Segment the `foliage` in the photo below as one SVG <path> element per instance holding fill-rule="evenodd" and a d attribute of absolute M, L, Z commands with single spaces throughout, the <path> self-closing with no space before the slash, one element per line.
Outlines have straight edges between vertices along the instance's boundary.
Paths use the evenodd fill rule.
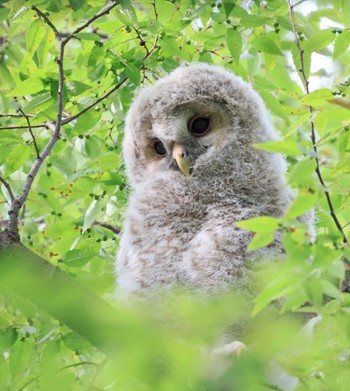
<path fill-rule="evenodd" d="M 291 12 L 289 0 L 262 1 L 148 0 L 140 2 L 125 0 L 108 3 L 102 0 L 12 0 L 0 3 L 0 124 L 1 226 L 5 227 L 11 202 L 7 183 L 15 196 L 21 194 L 29 174 L 52 137 L 61 102 L 63 107 L 60 139 L 41 165 L 20 215 L 20 236 L 25 246 L 84 283 L 104 299 L 113 301 L 114 281 L 114 261 L 119 237 L 101 222 L 120 227 L 128 194 L 120 148 L 125 114 L 136 91 L 182 63 L 201 61 L 222 65 L 252 84 L 264 100 L 281 135 L 280 141 L 256 146 L 267 151 L 285 153 L 289 165 L 288 182 L 295 192 L 295 198 L 286 215 L 279 220 L 266 216 L 240 223 L 241 227 L 256 232 L 249 249 L 256 249 L 271 243 L 276 228 L 281 231 L 286 254 L 285 261 L 263 273 L 265 287 L 257 297 L 253 308 L 234 297 L 203 304 L 182 297 L 165 309 L 170 318 L 163 323 L 149 319 L 148 311 L 139 315 L 120 308 L 120 345 L 109 358 L 95 348 L 83 337 L 51 317 L 21 296 L 3 292 L 0 309 L 0 383 L 3 390 L 222 390 L 260 390 L 269 386 L 268 368 L 274 359 L 290 374 L 299 379 L 297 390 L 346 390 L 349 382 L 350 323 L 350 301 L 342 286 L 350 253 L 348 244 L 350 213 L 350 138 L 350 116 L 348 95 L 350 90 L 350 9 L 348 0 L 322 0 L 297 3 Z M 242 321 L 255 326 L 246 336 L 249 352 L 233 362 L 223 376 L 208 376 L 202 348 L 212 343 L 218 322 Z M 323 315 L 310 338 L 306 339 L 294 322 L 285 320 L 281 314 L 307 312 Z M 316 236 L 314 241 L 301 217 L 313 208 L 316 214 Z M 182 319 L 189 323 L 186 337 L 180 338 L 177 322 Z M 278 314 L 271 315 L 268 305 L 283 297 Z M 317 5 L 306 17 L 303 3 Z M 319 57 L 326 64 L 318 70 L 312 66 Z M 92 19 L 110 5 L 112 10 L 98 18 Z M 89 25 L 80 31 L 79 27 L 89 21 Z"/>

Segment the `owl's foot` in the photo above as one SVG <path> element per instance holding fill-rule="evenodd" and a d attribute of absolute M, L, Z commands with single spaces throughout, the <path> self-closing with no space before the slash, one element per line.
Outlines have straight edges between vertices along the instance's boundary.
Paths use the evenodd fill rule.
<path fill-rule="evenodd" d="M 211 351 L 209 355 L 209 359 L 206 366 L 206 376 L 210 378 L 216 378 L 222 375 L 230 365 L 232 361 L 232 358 L 239 356 L 243 352 L 247 350 L 247 348 L 245 344 L 239 341 L 233 341 L 233 342 L 223 345 Z"/>
<path fill-rule="evenodd" d="M 210 357 L 213 358 L 222 358 L 235 356 L 239 356 L 243 351 L 247 350 L 247 346 L 243 343 L 239 341 L 233 341 L 233 342 L 221 346 L 215 349 L 210 353 Z"/>

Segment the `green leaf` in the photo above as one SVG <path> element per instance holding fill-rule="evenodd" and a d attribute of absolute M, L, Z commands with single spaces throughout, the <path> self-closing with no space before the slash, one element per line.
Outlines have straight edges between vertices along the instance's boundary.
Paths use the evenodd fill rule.
<path fill-rule="evenodd" d="M 17 13 L 17 12 L 23 5 L 26 1 L 27 0 L 11 0 L 9 3 L 9 4 L 11 8 L 10 16 L 12 16 Z"/>
<path fill-rule="evenodd" d="M 101 213 L 102 211 L 103 204 L 103 200 L 99 199 L 101 200 L 93 200 L 90 205 L 86 212 L 84 219 L 83 228 L 83 232 L 84 232 L 89 228 L 90 228 Z"/>
<path fill-rule="evenodd" d="M 39 19 L 35 19 L 29 26 L 28 31 L 27 29 L 26 42 L 27 52 L 32 55 L 37 49 L 45 34 L 45 30 L 46 30 L 44 23 Z"/>
<path fill-rule="evenodd" d="M 315 106 L 320 106 L 324 105 L 328 103 L 330 99 L 334 98 L 334 97 L 331 90 L 326 88 L 322 88 L 317 90 L 316 90 L 302 97 L 300 100 L 301 103 L 306 105 Z"/>
<path fill-rule="evenodd" d="M 342 281 L 344 280 L 345 276 L 345 267 L 344 262 L 343 262 L 339 259 L 338 259 L 327 265 L 327 273 L 332 276 L 333 276 Z"/>
<path fill-rule="evenodd" d="M 264 16 L 258 15 L 247 15 L 243 17 L 242 17 L 240 21 L 240 24 L 245 27 L 255 27 L 264 25 L 269 23 L 270 22 L 270 18 Z"/>
<path fill-rule="evenodd" d="M 95 256 L 96 254 L 86 249 L 74 249 L 72 250 L 67 252 L 63 259 L 63 262 L 69 266 L 75 267 L 79 267 L 83 266 Z"/>
<path fill-rule="evenodd" d="M 259 216 L 254 218 L 240 221 L 236 223 L 237 226 L 254 232 L 273 232 L 278 229 L 279 225 L 279 221 L 275 218 L 270 216 Z"/>
<path fill-rule="evenodd" d="M 251 43 L 254 48 L 262 52 L 270 54 L 283 56 L 283 54 L 276 44 L 273 40 L 263 35 L 261 35 L 253 40 Z"/>
<path fill-rule="evenodd" d="M 293 201 L 288 210 L 285 216 L 287 219 L 291 219 L 299 216 L 302 215 L 311 209 L 316 203 L 318 199 L 318 195 L 317 192 L 313 191 L 304 190 L 300 190 L 299 194 L 298 195 Z"/>
<path fill-rule="evenodd" d="M 284 119 L 287 122 L 289 122 L 289 118 L 279 100 L 271 93 L 267 91 L 259 91 L 261 96 L 263 99 L 268 109 L 273 113 Z"/>
<path fill-rule="evenodd" d="M 100 118 L 100 113 L 97 111 L 92 111 L 90 110 L 83 115 L 79 117 L 74 127 L 75 134 L 82 134 L 90 129 L 97 124 L 97 123 Z"/>
<path fill-rule="evenodd" d="M 26 113 L 30 113 L 42 111 L 46 108 L 50 106 L 52 102 L 52 98 L 50 93 L 45 93 L 37 96 L 36 96 L 28 102 L 29 103 L 24 106 L 24 112 Z"/>
<path fill-rule="evenodd" d="M 276 153 L 281 153 L 285 154 L 289 156 L 297 156 L 302 155 L 302 153 L 299 149 L 298 147 L 298 143 L 293 141 L 288 140 L 284 140 L 282 141 L 274 141 L 256 144 L 253 144 L 254 148 L 255 148 L 269 152 Z"/>
<path fill-rule="evenodd" d="M 264 289 L 258 296 L 255 300 L 255 305 L 253 309 L 252 315 L 255 315 L 263 309 L 269 304 L 273 301 L 286 295 L 291 292 L 294 288 L 285 280 L 273 282 Z"/>
<path fill-rule="evenodd" d="M 69 3 L 73 10 L 76 11 L 82 8 L 84 8 L 85 4 L 86 4 L 86 0 L 69 0 Z"/>
<path fill-rule="evenodd" d="M 225 12 L 226 17 L 228 18 L 231 12 L 235 6 L 235 5 L 234 1 L 223 1 L 223 4 Z"/>
<path fill-rule="evenodd" d="M 165 36 L 163 39 L 162 48 L 163 48 L 165 53 L 169 53 L 168 54 L 173 56 L 176 55 L 181 57 L 182 56 L 182 52 L 177 41 L 175 37 L 169 36 Z"/>
<path fill-rule="evenodd" d="M 135 65 L 131 63 L 128 63 L 126 64 L 124 69 L 125 73 L 128 77 L 135 85 L 139 85 L 141 81 L 141 78 L 140 71 Z"/>
<path fill-rule="evenodd" d="M 86 349 L 90 346 L 86 339 L 81 336 L 77 333 L 73 332 L 68 333 L 62 337 L 62 339 L 65 345 L 69 348 L 75 351 L 78 351 Z"/>
<path fill-rule="evenodd" d="M 350 2 L 347 0 L 342 0 L 342 11 L 343 19 L 345 27 L 349 28 L 350 26 Z"/>
<path fill-rule="evenodd" d="M 7 94 L 7 96 L 14 97 L 30 95 L 32 95 L 41 91 L 45 88 L 44 84 L 40 78 L 28 78 L 20 83 L 11 91 Z"/>
<path fill-rule="evenodd" d="M 18 336 L 17 330 L 13 327 L 7 327 L 6 329 L 2 330 L 0 330 L 0 351 L 4 351 L 7 350 L 12 347 L 17 340 Z"/>
<path fill-rule="evenodd" d="M 242 48 L 242 39 L 241 35 L 238 30 L 234 30 L 233 28 L 229 28 L 227 31 L 227 46 L 229 50 L 232 57 L 237 61 L 239 60 Z"/>
<path fill-rule="evenodd" d="M 101 145 L 100 140 L 96 137 L 92 135 L 87 139 L 85 141 L 83 153 L 89 158 L 94 159 L 101 155 Z"/>
<path fill-rule="evenodd" d="M 322 283 L 323 292 L 328 296 L 337 299 L 341 299 L 342 297 L 342 295 L 338 288 L 336 288 L 333 284 L 326 280 L 323 280 Z"/>
<path fill-rule="evenodd" d="M 334 29 L 329 28 L 329 29 L 318 31 L 314 33 L 311 38 L 307 41 L 306 47 L 310 52 L 318 51 L 324 48 L 330 44 L 336 37 L 336 35 L 331 31 Z"/>
<path fill-rule="evenodd" d="M 19 145 L 9 153 L 7 157 L 6 164 L 6 171 L 9 175 L 16 171 L 24 165 L 28 160 L 31 153 L 34 153 L 34 146 L 32 151 L 31 152 L 30 146 L 24 145 Z"/>
<path fill-rule="evenodd" d="M 48 54 L 50 50 L 54 47 L 55 37 L 54 33 L 50 27 L 46 26 L 45 33 L 45 34 L 37 50 L 36 55 L 37 58 L 39 63 L 39 66 L 42 67 L 49 61 Z"/>
<path fill-rule="evenodd" d="M 274 239 L 274 233 L 272 232 L 256 232 L 253 237 L 248 246 L 247 249 L 248 252 L 264 247 L 270 244 Z"/>
<path fill-rule="evenodd" d="M 342 55 L 346 53 L 349 47 L 350 43 L 350 31 L 343 31 L 342 33 L 338 35 L 335 41 L 334 47 L 333 60 L 335 60 Z"/>
<path fill-rule="evenodd" d="M 300 188 L 301 186 L 306 187 L 310 185 L 310 179 L 315 171 L 316 165 L 315 159 L 311 157 L 308 157 L 303 159 L 298 160 L 291 168 L 289 176 L 289 182 L 298 184 Z"/>
<path fill-rule="evenodd" d="M 338 142 L 338 146 L 339 152 L 341 155 L 344 155 L 348 150 L 350 131 L 349 129 L 343 129 L 340 134 Z"/>

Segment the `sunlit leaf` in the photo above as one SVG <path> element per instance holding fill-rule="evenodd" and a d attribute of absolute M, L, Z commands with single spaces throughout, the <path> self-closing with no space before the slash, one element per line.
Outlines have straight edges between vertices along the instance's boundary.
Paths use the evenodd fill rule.
<path fill-rule="evenodd" d="M 227 30 L 227 46 L 233 58 L 238 61 L 241 53 L 242 47 L 242 40 L 241 35 L 238 31 L 233 29 L 234 28 L 231 28 Z"/>
<path fill-rule="evenodd" d="M 43 22 L 39 19 L 34 19 L 32 23 L 30 25 L 27 32 L 26 39 L 27 52 L 32 55 L 36 49 L 37 50 L 38 47 L 45 34 L 45 26 Z"/>
<path fill-rule="evenodd" d="M 336 37 L 334 47 L 333 60 L 337 59 L 339 57 L 345 53 L 346 53 L 349 48 L 350 44 L 350 31 L 344 31 Z M 349 14 L 350 12 L 350 6 L 349 8 Z M 350 20 L 349 22 L 350 25 Z M 350 19 L 350 15 L 349 18 Z"/>
<path fill-rule="evenodd" d="M 336 37 L 337 36 L 333 33 L 331 28 L 324 30 L 318 31 L 308 40 L 307 44 L 308 50 L 313 51 L 317 51 L 329 45 Z"/>
<path fill-rule="evenodd" d="M 293 201 L 288 210 L 286 214 L 286 218 L 294 218 L 299 216 L 305 213 L 313 207 L 316 203 L 318 199 L 318 195 L 317 192 L 313 191 L 305 190 L 301 190 L 298 195 Z"/>
<path fill-rule="evenodd" d="M 288 140 L 285 140 L 281 141 L 274 141 L 257 144 L 254 144 L 254 147 L 258 149 L 263 150 L 268 152 L 281 153 L 291 156 L 298 156 L 302 154 L 296 142 Z"/>
<path fill-rule="evenodd" d="M 262 52 L 270 54 L 283 56 L 283 54 L 276 44 L 273 40 L 263 35 L 254 39 L 252 42 L 253 47 Z"/>
<path fill-rule="evenodd" d="M 259 295 L 255 300 L 255 305 L 253 311 L 253 315 L 255 315 L 263 309 L 273 301 L 277 299 L 285 296 L 293 290 L 293 287 L 289 285 L 285 279 L 281 281 L 271 282 Z"/>
<path fill-rule="evenodd" d="M 25 80 L 19 84 L 11 91 L 6 95 L 12 97 L 30 95 L 43 91 L 45 87 L 43 81 L 39 78 L 30 78 L 26 80 Z"/>
<path fill-rule="evenodd" d="M 267 232 L 259 231 L 254 234 L 254 235 L 247 248 L 248 253 L 249 252 L 264 247 L 268 245 L 274 240 L 274 236 L 273 232 Z"/>
<path fill-rule="evenodd" d="M 235 224 L 239 227 L 242 228 L 256 232 L 273 232 L 277 229 L 279 225 L 279 221 L 275 218 L 268 216 L 259 216 L 261 217 L 257 217 L 250 219 L 240 221 Z"/>
<path fill-rule="evenodd" d="M 328 103 L 328 100 L 333 98 L 334 97 L 331 90 L 330 90 L 326 88 L 322 88 L 309 93 L 299 100 L 303 104 L 314 106 L 318 106 L 323 105 Z"/>
<path fill-rule="evenodd" d="M 93 200 L 87 210 L 84 218 L 83 231 L 85 231 L 92 226 L 96 219 L 100 216 L 102 209 L 103 204 L 103 200 Z"/>

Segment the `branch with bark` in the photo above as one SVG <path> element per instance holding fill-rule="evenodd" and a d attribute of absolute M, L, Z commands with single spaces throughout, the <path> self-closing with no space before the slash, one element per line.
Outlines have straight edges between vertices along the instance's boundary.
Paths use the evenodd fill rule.
<path fill-rule="evenodd" d="M 322 186 L 327 202 L 330 214 L 338 230 L 342 236 L 343 243 L 347 245 L 349 244 L 346 236 L 342 226 L 336 214 L 331 198 L 329 190 L 326 184 L 321 171 L 321 167 L 319 159 L 319 154 L 317 144 L 315 126 L 314 122 L 311 117 L 314 111 L 313 106 L 307 106 L 310 113 L 310 137 L 312 142 L 316 165 L 316 169 L 315 171 L 319 181 Z M 310 94 L 308 77 L 307 79 L 305 68 L 304 51 L 301 46 L 299 37 L 297 33 L 295 24 L 294 15 L 294 6 L 292 0 L 288 0 L 290 19 L 295 41 L 299 55 L 300 63 L 300 68 L 299 70 L 306 94 Z"/>
<path fill-rule="evenodd" d="M 25 128 L 29 129 L 34 142 L 37 156 L 26 178 L 24 185 L 20 194 L 16 197 L 11 190 L 9 184 L 1 177 L 1 181 L 7 189 L 11 198 L 11 204 L 9 212 L 9 219 L 7 228 L 5 229 L 6 239 L 2 243 L 0 240 L 0 248 L 7 247 L 12 243 L 17 243 L 20 239 L 18 229 L 18 217 L 21 209 L 26 201 L 34 181 L 42 164 L 49 155 L 60 138 L 62 125 L 72 121 L 89 110 L 97 104 L 108 97 L 112 93 L 121 87 L 126 80 L 125 78 L 102 97 L 79 113 L 64 122 L 63 117 L 63 112 L 64 108 L 63 99 L 65 84 L 64 65 L 65 47 L 75 35 L 89 26 L 96 20 L 109 13 L 115 7 L 119 4 L 119 1 L 114 1 L 102 11 L 90 18 L 81 26 L 68 35 L 63 39 L 58 30 L 46 14 L 41 11 L 38 7 L 34 6 L 32 8 L 37 14 L 52 29 L 59 44 L 59 53 L 57 61 L 58 71 L 58 90 L 57 97 L 58 103 L 56 120 L 48 122 L 42 125 L 31 125 L 28 117 L 20 108 L 20 111 L 27 121 L 27 126 L 15 127 L 1 127 L 0 129 L 21 129 Z M 35 127 L 47 127 L 53 131 L 51 138 L 41 152 L 39 152 L 32 129 Z"/>

